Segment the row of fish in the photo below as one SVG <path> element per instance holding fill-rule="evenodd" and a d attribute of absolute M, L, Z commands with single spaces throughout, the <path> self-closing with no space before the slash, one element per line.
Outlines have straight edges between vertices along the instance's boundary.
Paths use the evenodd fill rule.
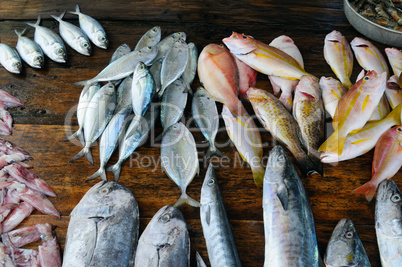
<path fill-rule="evenodd" d="M 0 257 L 4 266 L 61 266 L 61 259 L 59 247 L 57 241 L 50 224 L 41 224 L 13 230 L 36 209 L 42 213 L 60 218 L 60 215 L 52 203 L 47 197 L 56 197 L 55 193 L 49 185 L 37 174 L 31 171 L 26 161 L 33 159 L 28 152 L 14 144 L 4 139 L 0 139 L 0 185 L 1 189 L 0 222 L 0 231 L 2 235 L 0 245 Z M 30 249 L 20 249 L 25 245 L 39 240 L 43 242 L 38 251 Z"/>
<path fill-rule="evenodd" d="M 52 60 L 59 63 L 65 63 L 67 59 L 67 51 L 65 46 L 63 40 L 72 48 L 79 53 L 83 55 L 90 56 L 92 51 L 91 42 L 102 49 L 106 49 L 108 45 L 108 40 L 105 31 L 98 21 L 87 15 L 82 13 L 77 4 L 76 10 L 68 13 L 78 15 L 80 28 L 71 23 L 63 20 L 65 11 L 59 17 L 52 15 L 53 18 L 59 22 L 59 31 L 63 41 L 56 33 L 50 29 L 40 25 L 41 18 L 40 15 L 35 23 L 26 23 L 35 28 L 34 41 L 24 35 L 26 32 L 26 28 L 22 31 L 14 30 L 18 37 L 16 48 L 17 50 L 6 44 L 0 42 L 0 63 L 8 72 L 19 74 L 22 69 L 21 58 L 30 66 L 34 68 L 43 68 L 45 60 L 44 55 L 48 56 Z"/>

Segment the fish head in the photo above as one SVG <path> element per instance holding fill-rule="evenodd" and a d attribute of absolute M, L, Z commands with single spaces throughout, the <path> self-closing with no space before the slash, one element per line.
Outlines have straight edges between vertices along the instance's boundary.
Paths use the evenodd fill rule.
<path fill-rule="evenodd" d="M 360 239 L 352 221 L 353 220 L 342 219 L 336 226 L 330 238 L 324 258 L 324 262 L 325 262 L 327 266 L 358 266 L 358 264 L 361 260 L 359 256 L 359 247 L 361 243 Z"/>
<path fill-rule="evenodd" d="M 218 182 L 216 178 L 215 171 L 213 166 L 212 163 L 210 163 L 205 176 L 203 184 L 201 190 L 201 205 L 207 204 L 211 202 L 215 202 L 217 197 L 219 194 L 219 189 Z"/>
<path fill-rule="evenodd" d="M 328 91 L 329 92 L 334 90 L 336 91 L 340 91 L 344 92 L 346 91 L 340 81 L 332 77 L 326 77 L 322 76 L 320 79 L 319 84 L 320 89 L 324 92 Z M 336 89 L 339 88 L 340 90 Z"/>
<path fill-rule="evenodd" d="M 12 73 L 18 74 L 20 73 L 22 69 L 22 65 L 20 61 L 16 58 L 9 58 L 5 63 L 5 68 Z"/>
<path fill-rule="evenodd" d="M 97 46 L 104 49 L 108 49 L 107 48 L 109 44 L 109 41 L 106 34 L 103 30 L 98 30 L 92 33 L 92 37 L 91 39 L 95 44 Z"/>
<path fill-rule="evenodd" d="M 33 66 L 33 67 L 38 68 L 39 68 L 43 67 L 44 63 L 44 56 L 40 53 L 34 53 L 33 52 L 31 61 Z"/>
<path fill-rule="evenodd" d="M 177 40 L 181 40 L 186 41 L 186 33 L 184 32 L 178 32 L 174 33 L 171 35 L 173 39 L 177 41 Z"/>
<path fill-rule="evenodd" d="M 156 26 L 154 27 L 149 31 L 149 35 L 148 35 L 151 40 L 159 41 L 161 38 L 161 28 L 160 26 Z"/>
<path fill-rule="evenodd" d="M 76 40 L 78 44 L 78 49 L 80 52 L 81 53 L 88 56 L 90 55 L 92 50 L 90 42 L 85 38 L 81 37 Z"/>
<path fill-rule="evenodd" d="M 245 55 L 250 53 L 257 49 L 258 49 L 257 45 L 253 37 L 243 34 L 239 34 L 235 32 L 233 32 L 231 36 L 223 39 L 222 42 L 228 47 L 231 52 L 232 53 L 236 55 Z"/>
<path fill-rule="evenodd" d="M 65 48 L 61 45 L 58 43 L 54 43 L 51 51 L 50 52 L 52 55 L 52 59 L 57 62 L 60 63 L 65 63 L 67 58 L 67 54 Z"/>
<path fill-rule="evenodd" d="M 393 235 L 402 235 L 402 197 L 401 192 L 395 182 L 391 179 L 389 180 L 384 180 L 379 184 L 378 189 L 375 211 L 375 224 L 376 230 L 381 232 L 384 234 L 392 236 Z"/>
<path fill-rule="evenodd" d="M 373 70 L 366 73 L 363 78 L 358 81 L 355 85 L 359 86 L 361 90 L 365 90 L 363 91 L 368 92 L 374 93 L 374 92 L 379 95 L 382 96 L 384 92 L 386 87 L 387 77 L 387 72 L 383 72 L 382 74 L 378 75 L 376 71 Z"/>
<path fill-rule="evenodd" d="M 141 79 L 145 78 L 147 76 L 148 72 L 148 70 L 146 64 L 142 62 L 139 62 L 135 68 L 134 70 L 133 77 L 133 82 L 137 82 Z"/>
<path fill-rule="evenodd" d="M 286 154 L 286 153 L 282 147 L 283 146 L 276 145 L 270 152 L 267 164 L 267 170 L 263 180 L 265 180 L 269 183 L 280 183 L 283 179 L 284 176 L 281 174 L 284 174 L 288 165 L 291 164 L 289 159 Z M 280 175 L 269 175 L 273 173 L 278 174 Z"/>
<path fill-rule="evenodd" d="M 338 31 L 335 30 L 330 33 L 326 35 L 324 42 L 327 43 L 340 43 L 347 39 Z"/>
<path fill-rule="evenodd" d="M 181 40 L 177 40 L 173 45 L 174 48 L 177 49 L 186 51 L 187 54 L 188 52 L 188 47 L 187 43 L 183 40 L 179 39 Z"/>
<path fill-rule="evenodd" d="M 273 40 L 272 42 L 268 45 L 273 46 L 282 50 L 284 50 L 284 48 L 289 47 L 289 44 L 294 45 L 294 41 L 289 37 L 285 35 L 281 35 Z"/>
<path fill-rule="evenodd" d="M 372 48 L 372 43 L 367 40 L 364 39 L 359 37 L 355 37 L 350 43 L 353 50 L 358 51 L 368 50 Z"/>
<path fill-rule="evenodd" d="M 388 58 L 391 60 L 397 59 L 402 57 L 402 51 L 398 50 L 400 49 L 394 48 L 385 48 L 385 52 Z"/>
<path fill-rule="evenodd" d="M 155 57 L 157 54 L 159 50 L 159 48 L 155 46 L 147 46 L 149 47 L 145 47 L 139 50 L 138 49 L 138 53 L 142 54 L 143 55 L 148 55 L 150 58 L 149 62 L 155 58 Z M 148 62 L 144 62 L 147 63 L 148 63 Z"/>
<path fill-rule="evenodd" d="M 246 94 L 247 95 L 247 99 L 252 103 L 265 103 L 267 100 L 267 92 L 264 90 L 253 87 L 250 87 Z"/>
<path fill-rule="evenodd" d="M 303 76 L 302 76 L 296 88 L 295 92 L 296 94 L 300 94 L 309 99 L 317 101 L 321 99 L 321 91 L 319 85 L 319 79 L 312 75 L 305 75 Z"/>

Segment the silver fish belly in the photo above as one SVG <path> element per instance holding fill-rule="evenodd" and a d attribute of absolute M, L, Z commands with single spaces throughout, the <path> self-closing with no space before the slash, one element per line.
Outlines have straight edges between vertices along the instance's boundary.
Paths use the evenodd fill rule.
<path fill-rule="evenodd" d="M 183 73 L 182 78 L 186 85 L 187 90 L 191 92 L 191 85 L 195 77 L 197 71 L 198 59 L 198 52 L 196 47 L 194 43 L 189 43 L 188 46 L 188 53 L 189 53 L 187 62 L 186 67 Z"/>
<path fill-rule="evenodd" d="M 131 91 L 132 105 L 133 111 L 136 116 L 143 116 L 147 110 L 150 104 L 155 93 L 155 84 L 152 76 L 146 66 L 143 62 L 139 62 L 139 63 L 135 69 L 133 75 Z"/>

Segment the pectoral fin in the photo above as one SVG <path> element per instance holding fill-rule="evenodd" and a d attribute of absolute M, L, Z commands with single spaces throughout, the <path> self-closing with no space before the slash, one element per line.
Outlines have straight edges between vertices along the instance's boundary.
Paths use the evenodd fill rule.
<path fill-rule="evenodd" d="M 284 210 L 286 211 L 288 206 L 288 202 L 289 198 L 288 191 L 285 184 L 283 183 L 281 183 L 278 188 L 277 192 L 277 196 Z"/>

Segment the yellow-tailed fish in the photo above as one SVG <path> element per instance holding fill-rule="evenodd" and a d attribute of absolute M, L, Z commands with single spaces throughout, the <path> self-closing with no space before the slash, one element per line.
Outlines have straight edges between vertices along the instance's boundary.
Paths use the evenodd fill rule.
<path fill-rule="evenodd" d="M 388 58 L 390 64 L 395 75 L 399 77 L 401 75 L 402 71 L 402 51 L 399 50 L 395 48 L 387 48 L 386 47 L 385 52 Z"/>
<path fill-rule="evenodd" d="M 314 172 L 318 172 L 310 159 L 302 148 L 301 142 L 299 139 L 299 129 L 297 123 L 290 113 L 276 97 L 267 91 L 255 88 L 250 88 L 247 93 L 247 99 L 249 99 L 259 120 L 263 125 L 271 134 L 275 138 L 285 145 L 295 157 L 299 167 L 305 175 Z"/>
<path fill-rule="evenodd" d="M 298 80 L 293 80 L 282 78 L 275 76 L 268 76 L 276 94 L 282 91 L 281 95 L 280 95 L 279 99 L 284 105 L 288 110 L 291 110 L 293 105 L 293 93 L 294 89 L 298 83 Z M 295 59 L 299 63 L 302 68 L 304 68 L 304 64 L 302 56 L 299 50 L 292 39 L 289 36 L 281 35 L 273 40 L 269 45 L 277 48 L 283 51 Z"/>
<path fill-rule="evenodd" d="M 394 109 L 383 119 L 379 121 L 368 122 L 362 129 L 355 133 L 348 135 L 346 139 L 343 151 L 341 155 L 327 151 L 323 152 L 320 157 L 323 163 L 334 163 L 351 159 L 355 158 L 366 153 L 374 148 L 380 136 L 393 126 L 401 124 L 401 115 L 402 103 Z"/>
<path fill-rule="evenodd" d="M 334 30 L 330 33 L 326 35 L 324 43 L 324 58 L 343 85 L 347 89 L 351 87 L 352 85 L 350 78 L 352 74 L 353 66 L 353 54 L 351 49 L 345 37 L 339 32 Z"/>
<path fill-rule="evenodd" d="M 362 186 L 354 190 L 353 193 L 364 193 L 368 201 L 371 201 L 379 184 L 386 179 L 390 179 L 398 172 L 402 165 L 402 126 L 397 126 L 390 129 L 381 136 L 377 143 L 375 148 L 373 161 L 372 172 L 372 176 L 371 180 Z"/>
<path fill-rule="evenodd" d="M 381 53 L 379 49 L 370 42 L 362 38 L 357 37 L 352 40 L 351 45 L 359 65 L 367 71 L 373 70 L 380 74 L 386 71 L 387 75 L 387 80 L 389 76 L 389 71 L 386 60 Z M 390 111 L 389 104 L 385 96 L 383 96 L 378 106 L 369 120 L 379 120 L 385 117 Z"/>
<path fill-rule="evenodd" d="M 346 93 L 346 89 L 345 89 L 340 81 L 331 77 L 326 77 L 322 76 L 319 82 L 319 84 L 321 91 L 325 109 L 332 118 L 334 117 L 335 113 L 338 103 L 342 96 Z"/>
<path fill-rule="evenodd" d="M 235 60 L 231 53 L 223 45 L 213 44 L 209 44 L 201 51 L 198 61 L 198 75 L 201 83 L 214 100 L 222 103 L 227 106 L 235 116 L 244 116 L 245 110 L 238 97 L 238 73 Z"/>
<path fill-rule="evenodd" d="M 402 89 L 399 84 L 399 80 L 401 80 L 396 76 L 394 75 L 390 77 L 390 78 L 387 82 L 387 87 L 385 91 L 385 94 L 392 109 L 393 107 L 393 110 L 396 106 L 402 103 Z"/>
<path fill-rule="evenodd" d="M 365 76 L 351 87 L 340 100 L 337 107 L 333 120 L 334 133 L 320 146 L 319 151 L 329 151 L 341 155 L 347 135 L 352 132 L 360 130 L 366 123 L 372 115 L 385 91 L 387 74 L 385 72 L 379 75 L 374 71 L 369 71 Z"/>
<path fill-rule="evenodd" d="M 322 176 L 323 172 L 322 164 L 319 158 L 319 154 L 318 149 L 324 140 L 325 132 L 324 128 L 325 124 L 325 112 L 318 80 L 315 76 L 303 76 L 297 86 L 296 85 L 293 107 L 293 115 L 299 125 L 303 142 L 307 149 L 308 155 L 316 167 L 316 169 Z"/>
<path fill-rule="evenodd" d="M 261 138 L 259 130 L 255 124 L 253 118 L 249 116 L 246 111 L 244 115 L 235 117 L 230 111 L 228 107 L 224 105 L 222 111 L 222 117 L 223 117 L 228 135 L 236 147 L 240 155 L 245 162 L 249 163 L 253 174 L 254 181 L 257 187 L 262 187 L 265 170 L 261 165 L 261 161 L 263 153 Z"/>
<path fill-rule="evenodd" d="M 256 40 L 250 36 L 234 32 L 231 36 L 223 39 L 224 44 L 228 47 L 232 54 L 233 54 L 239 59 L 254 69 L 266 75 L 272 75 L 294 80 L 299 79 L 304 75 L 309 75 L 296 60 L 283 51 L 279 49 Z"/>

